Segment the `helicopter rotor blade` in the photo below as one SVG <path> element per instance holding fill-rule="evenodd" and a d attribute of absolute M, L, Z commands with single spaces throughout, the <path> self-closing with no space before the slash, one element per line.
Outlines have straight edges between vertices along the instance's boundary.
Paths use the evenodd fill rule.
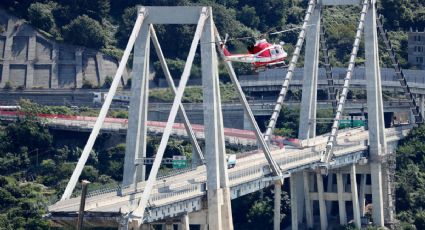
<path fill-rule="evenodd" d="M 268 34 L 270 35 L 274 35 L 283 33 L 292 31 L 300 29 L 302 29 L 302 27 L 294 27 L 294 28 L 283 30 L 271 33 Z M 312 26 L 316 24 L 309 24 L 311 25 L 306 25 L 308 26 Z"/>

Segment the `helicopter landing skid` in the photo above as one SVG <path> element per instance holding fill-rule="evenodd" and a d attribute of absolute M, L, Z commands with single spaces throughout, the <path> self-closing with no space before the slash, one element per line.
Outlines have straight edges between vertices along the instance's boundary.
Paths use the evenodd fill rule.
<path fill-rule="evenodd" d="M 288 65 L 283 61 L 282 62 L 278 62 L 269 64 L 268 63 L 267 68 L 287 68 L 290 66 Z"/>
<path fill-rule="evenodd" d="M 288 65 L 284 62 L 276 62 L 278 63 L 274 63 L 268 64 L 264 66 L 253 68 L 253 70 L 257 73 L 262 72 L 268 69 L 276 69 L 287 68 L 290 66 Z"/>

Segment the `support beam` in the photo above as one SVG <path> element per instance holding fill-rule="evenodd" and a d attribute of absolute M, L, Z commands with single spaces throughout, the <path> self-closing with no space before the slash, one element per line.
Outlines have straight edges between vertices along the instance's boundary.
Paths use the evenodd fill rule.
<path fill-rule="evenodd" d="M 280 230 L 281 216 L 281 196 L 282 192 L 281 189 L 282 183 L 281 185 L 280 181 L 275 181 L 274 188 L 274 230 Z"/>
<path fill-rule="evenodd" d="M 356 227 L 356 228 L 360 229 L 361 227 L 360 213 L 359 206 L 358 194 L 357 190 L 356 171 L 356 167 L 354 163 L 351 167 L 350 179 L 351 187 L 352 200 L 353 212 L 354 223 Z"/>
<path fill-rule="evenodd" d="M 346 204 L 344 199 L 343 198 L 343 193 L 345 192 L 344 187 L 344 185 L 342 173 L 338 172 L 337 171 L 336 177 L 337 175 L 337 187 L 338 199 L 339 211 L 339 215 L 340 225 L 346 225 L 347 223 L 346 208 Z"/>
<path fill-rule="evenodd" d="M 87 142 L 84 148 L 80 158 L 68 184 L 62 196 L 61 200 L 65 200 L 70 198 L 73 191 L 80 175 L 88 158 L 98 134 L 106 117 L 107 113 L 112 102 L 113 97 L 121 81 L 121 78 L 129 57 L 137 36 L 142 25 L 144 18 L 144 8 L 141 8 L 140 10 L 131 34 L 129 40 L 118 68 L 111 85 L 110 89 L 103 105 L 99 113 L 99 116 L 95 124 Z"/>
<path fill-rule="evenodd" d="M 304 191 L 305 203 L 306 217 L 307 227 L 309 228 L 313 228 L 314 226 L 314 222 L 312 208 L 312 203 L 310 197 L 310 181 L 309 172 L 305 171 L 303 172 L 304 180 Z"/>
<path fill-rule="evenodd" d="M 320 218 L 320 222 L 321 230 L 326 230 L 328 226 L 328 222 L 326 208 L 324 197 L 324 192 L 323 177 L 320 173 L 316 173 L 317 182 L 317 186 L 319 197 L 319 206 Z"/>
<path fill-rule="evenodd" d="M 179 114 L 182 119 L 188 136 L 192 145 L 192 147 L 195 152 L 196 156 L 192 156 L 192 163 L 195 163 L 196 165 L 200 164 L 204 162 L 204 157 L 201 149 L 196 139 L 196 137 L 184 108 L 181 103 L 179 106 Z M 152 41 L 156 51 L 159 60 L 168 84 L 172 91 L 175 96 L 176 93 L 176 89 L 171 75 L 160 45 L 155 32 L 153 25 L 150 25 L 150 30 Z"/>

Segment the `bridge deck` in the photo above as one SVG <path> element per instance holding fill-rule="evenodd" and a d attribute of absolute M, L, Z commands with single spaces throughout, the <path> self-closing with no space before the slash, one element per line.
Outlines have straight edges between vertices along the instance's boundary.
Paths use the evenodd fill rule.
<path fill-rule="evenodd" d="M 201 210 L 203 206 L 202 201 L 206 193 L 206 179 L 205 166 L 200 166 L 194 170 L 171 176 L 162 180 L 157 181 L 150 197 L 149 211 L 144 222 L 154 222 L 166 218 L 175 217 L 184 213 Z M 257 151 L 242 158 L 238 158 L 236 167 L 229 170 L 229 176 L 232 199 L 251 193 L 272 185 L 273 181 L 267 179 L 272 174 L 261 151 Z M 125 215 L 135 208 L 142 194 L 144 182 L 138 184 L 137 188 L 127 188 L 87 198 L 86 211 L 93 213 L 112 213 Z M 289 177 L 290 173 L 307 168 L 314 168 L 320 162 L 320 153 L 325 147 L 327 136 L 323 135 L 309 141 L 311 146 L 303 149 L 277 149 L 271 152 L 281 168 Z M 361 128 L 356 129 L 340 130 L 334 160 L 330 167 L 339 167 L 357 162 L 364 157 L 367 146 L 365 142 L 368 138 L 368 132 Z M 78 211 L 80 198 L 76 197 L 65 201 L 60 201 L 49 207 L 52 220 L 61 222 L 74 221 L 74 218 L 66 218 Z M 388 142 L 394 142 L 399 140 L 407 134 L 411 126 L 387 129 L 386 133 Z"/>

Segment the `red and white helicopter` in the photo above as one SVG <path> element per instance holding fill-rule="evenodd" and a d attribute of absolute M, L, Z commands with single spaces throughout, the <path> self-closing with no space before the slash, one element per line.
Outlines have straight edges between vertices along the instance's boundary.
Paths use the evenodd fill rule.
<path fill-rule="evenodd" d="M 254 70 L 259 71 L 267 68 L 280 67 L 286 67 L 285 59 L 287 58 L 287 52 L 283 49 L 282 44 L 271 44 L 266 41 L 266 39 L 257 40 L 256 43 L 247 47 L 248 51 L 248 54 L 231 54 L 224 45 L 222 46 L 225 57 L 225 61 L 239 62 L 246 63 L 251 63 Z"/>
<path fill-rule="evenodd" d="M 267 40 L 263 38 L 256 41 L 254 45 L 250 45 L 247 47 L 248 53 L 244 54 L 233 54 L 229 52 L 225 45 L 228 40 L 228 35 L 227 33 L 224 42 L 219 45 L 222 49 L 225 57 L 224 60 L 234 62 L 248 63 L 252 64 L 252 69 L 256 72 L 262 71 L 269 68 L 283 68 L 287 67 L 285 60 L 288 56 L 287 52 L 283 48 L 284 42 L 280 42 L 279 44 L 270 44 Z M 300 29 L 302 27 L 298 27 L 280 31 L 270 33 L 270 35 L 274 35 L 294 30 Z M 253 37 L 245 37 L 243 38 L 235 38 L 229 40 L 237 40 L 251 38 Z"/>

